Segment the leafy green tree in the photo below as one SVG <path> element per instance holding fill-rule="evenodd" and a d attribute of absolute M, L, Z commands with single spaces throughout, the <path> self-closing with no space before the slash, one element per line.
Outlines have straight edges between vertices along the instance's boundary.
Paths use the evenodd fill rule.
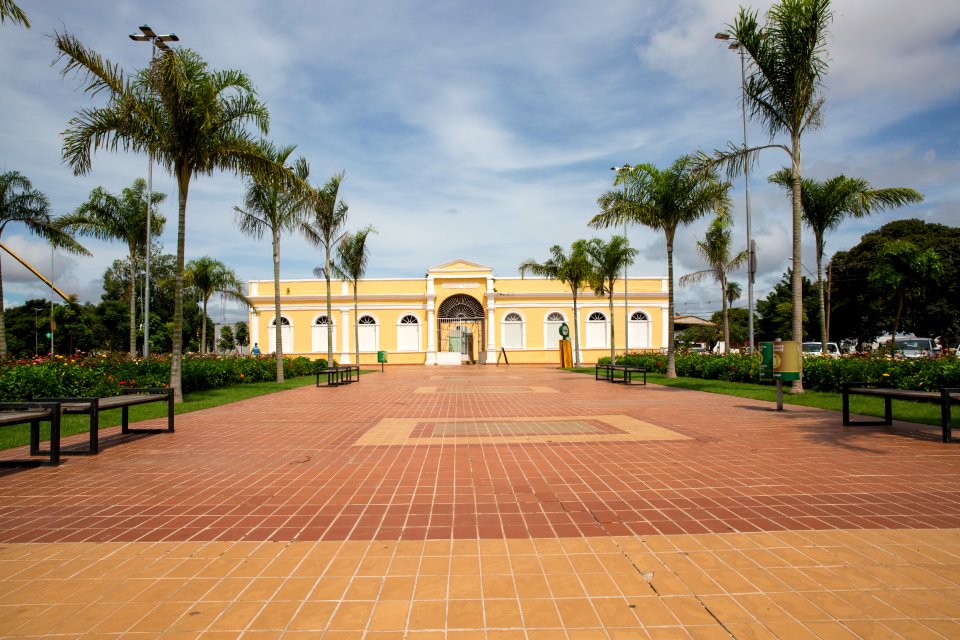
<path fill-rule="evenodd" d="M 697 241 L 697 251 L 710 268 L 680 277 L 680 286 L 700 281 L 707 276 L 713 277 L 720 286 L 722 303 L 722 320 L 724 347 L 724 353 L 728 355 L 730 346 L 730 332 L 728 315 L 729 273 L 738 268 L 747 260 L 748 252 L 744 250 L 731 256 L 732 235 L 730 230 L 731 224 L 729 215 L 722 213 L 717 215 L 707 230 L 704 240 Z"/>
<path fill-rule="evenodd" d="M 234 351 L 236 344 L 233 329 L 230 325 L 224 325 L 221 329 L 219 339 L 217 343 L 217 348 L 223 352 L 230 352 Z"/>
<path fill-rule="evenodd" d="M 633 263 L 638 250 L 629 246 L 626 236 L 616 235 L 606 242 L 598 238 L 591 239 L 586 246 L 586 254 L 591 266 L 588 282 L 591 288 L 597 296 L 608 295 L 609 313 L 610 343 L 610 353 L 611 365 L 615 360 L 614 301 L 614 288 L 617 280 L 627 266 Z"/>
<path fill-rule="evenodd" d="M 725 164 L 731 177 L 744 170 L 760 150 L 773 148 L 785 151 L 790 157 L 792 204 L 792 255 L 794 264 L 801 264 L 801 139 L 806 130 L 818 128 L 822 123 L 823 98 L 819 93 L 828 67 L 826 49 L 828 26 L 832 19 L 830 0 L 781 0 L 768 10 L 765 26 L 758 23 L 758 12 L 741 7 L 738 15 L 726 33 L 750 58 L 750 74 L 746 79 L 744 90 L 746 103 L 753 118 L 758 119 L 766 128 L 771 141 L 779 134 L 788 134 L 789 144 L 770 144 L 749 149 L 731 144 L 729 150 L 715 152 L 711 162 Z M 802 275 L 798 269 L 792 272 L 792 340 L 802 341 L 803 327 Z M 803 393 L 801 379 L 793 382 L 791 393 Z"/>
<path fill-rule="evenodd" d="M 184 311 L 183 303 L 186 212 L 189 187 L 195 175 L 207 175 L 220 170 L 263 178 L 270 176 L 294 178 L 288 170 L 264 155 L 247 126 L 266 132 L 268 128 L 268 109 L 257 97 L 249 78 L 240 71 L 212 71 L 200 55 L 190 49 L 164 50 L 149 69 L 139 71 L 132 77 L 69 34 L 57 33 L 54 38 L 61 60 L 65 60 L 63 73 L 80 72 L 86 80 L 86 92 L 107 96 L 107 106 L 81 109 L 69 122 L 64 135 L 63 158 L 79 176 L 91 170 L 93 152 L 102 149 L 131 151 L 150 154 L 175 177 L 178 187 L 178 225 L 174 311 L 172 325 L 171 385 L 177 402 L 183 401 L 181 384 Z"/>
<path fill-rule="evenodd" d="M 146 256 L 147 240 L 147 214 L 146 181 L 138 177 L 130 187 L 124 188 L 119 196 L 110 193 L 101 187 L 94 189 L 87 200 L 72 213 L 61 217 L 57 221 L 58 226 L 66 231 L 107 241 L 115 240 L 127 243 L 130 272 L 128 288 L 124 295 L 129 305 L 129 350 L 131 359 L 137 356 L 136 308 L 135 283 L 140 261 Z M 162 193 L 151 193 L 150 237 L 156 237 L 162 234 L 166 220 L 153 206 L 163 202 L 166 196 Z"/>
<path fill-rule="evenodd" d="M 197 295 L 202 308 L 202 325 L 200 339 L 200 353 L 205 354 L 207 350 L 207 333 L 208 303 L 210 298 L 215 294 L 219 294 L 252 308 L 254 304 L 243 294 L 243 285 L 238 278 L 234 270 L 228 267 L 222 262 L 208 256 L 204 256 L 190 261 L 186 266 L 186 281 L 188 285 Z"/>
<path fill-rule="evenodd" d="M 740 283 L 733 281 L 728 281 L 726 289 L 726 298 L 728 305 L 731 305 L 742 296 L 742 289 Z"/>
<path fill-rule="evenodd" d="M 521 264 L 519 270 L 522 278 L 528 271 L 538 276 L 558 280 L 569 287 L 572 295 L 573 309 L 574 345 L 573 343 L 574 363 L 578 367 L 581 363 L 580 358 L 578 296 L 580 290 L 589 284 L 592 271 L 592 267 L 588 254 L 588 241 L 581 239 L 573 242 L 569 253 L 565 253 L 561 245 L 555 245 L 550 248 L 551 257 L 541 263 L 530 258 Z"/>
<path fill-rule="evenodd" d="M 901 331 L 912 332 L 921 336 L 940 337 L 945 346 L 956 346 L 960 341 L 960 227 L 925 222 L 917 219 L 895 220 L 862 236 L 859 243 L 847 250 L 835 253 L 831 260 L 830 333 L 837 339 L 854 337 L 860 342 L 874 342 L 877 336 L 889 332 L 895 320 L 896 305 L 890 303 L 890 292 L 869 279 L 881 262 L 880 253 L 889 245 L 901 240 L 910 242 L 921 250 L 935 250 L 939 255 L 943 273 L 923 283 L 922 290 L 911 292 L 904 305 L 899 326 Z"/>
<path fill-rule="evenodd" d="M 340 199 L 340 187 L 345 174 L 341 172 L 331 177 L 321 189 L 316 190 L 311 203 L 311 214 L 304 228 L 307 239 L 316 246 L 322 246 L 325 251 L 325 262 L 322 273 L 326 283 L 326 295 L 327 317 L 332 320 L 331 283 L 332 262 L 331 257 L 333 247 L 340 239 L 342 235 L 341 231 L 346 223 L 348 211 L 348 205 Z M 332 331 L 327 331 L 327 363 L 333 362 L 333 342 Z"/>
<path fill-rule="evenodd" d="M 234 324 L 234 333 L 236 344 L 240 347 L 249 344 L 249 332 L 247 322 L 239 321 Z"/>
<path fill-rule="evenodd" d="M 897 336 L 905 302 L 909 296 L 920 294 L 928 282 L 942 274 L 943 268 L 939 254 L 931 248 L 923 250 L 907 240 L 897 240 L 883 247 L 879 254 L 879 263 L 870 276 L 870 282 L 878 289 L 892 294 L 896 302 L 896 309 L 891 336 Z M 895 342 L 891 339 L 891 349 Z"/>
<path fill-rule="evenodd" d="M 591 227 L 610 227 L 627 221 L 664 231 L 666 242 L 669 290 L 668 295 L 668 355 L 667 378 L 676 378 L 675 353 L 673 249 L 676 230 L 680 226 L 690 224 L 710 212 L 728 211 L 730 204 L 729 193 L 730 183 L 720 181 L 714 168 L 709 166 L 698 167 L 691 156 L 681 156 L 667 169 L 661 170 L 650 164 L 641 164 L 618 171 L 614 185 L 623 187 L 606 192 L 598 200 L 602 212 L 589 221 Z"/>
<path fill-rule="evenodd" d="M 4 23 L 8 18 L 15 24 L 20 24 L 29 29 L 30 25 L 29 21 L 25 13 L 11 0 L 0 0 L 0 24 Z"/>
<path fill-rule="evenodd" d="M 0 174 L 0 236 L 12 224 L 22 224 L 31 234 L 39 236 L 55 247 L 77 254 L 90 255 L 88 251 L 76 242 L 71 235 L 60 229 L 51 217 L 49 203 L 45 195 L 32 187 L 31 181 L 17 171 L 10 171 Z M 7 351 L 3 296 L 2 273 L 0 271 L 0 358 L 6 357 Z"/>
<path fill-rule="evenodd" d="M 911 188 L 896 188 L 872 189 L 868 182 L 860 178 L 850 178 L 840 175 L 825 181 L 818 181 L 808 178 L 801 179 L 802 219 L 814 233 L 816 249 L 817 284 L 819 301 L 819 316 L 822 350 L 826 355 L 828 342 L 823 274 L 823 258 L 825 251 L 825 237 L 827 232 L 836 229 L 846 217 L 861 218 L 875 212 L 919 202 L 923 200 L 922 194 Z M 785 168 L 770 176 L 769 181 L 792 191 L 792 172 Z"/>
<path fill-rule="evenodd" d="M 297 187 L 276 176 L 248 179 L 244 200 L 244 208 L 234 207 L 238 228 L 245 234 L 258 240 L 262 238 L 266 231 L 270 232 L 274 268 L 275 340 L 276 378 L 278 382 L 284 382 L 280 287 L 280 240 L 283 232 L 302 230 L 309 201 Z M 280 165 L 286 164 L 296 146 L 279 147 L 263 140 L 260 144 L 262 154 Z M 306 160 L 300 156 L 294 163 L 294 173 L 299 180 L 305 181 L 309 174 L 309 167 Z"/>
<path fill-rule="evenodd" d="M 353 290 L 355 314 L 354 319 L 355 363 L 359 365 L 358 283 L 365 273 L 369 259 L 369 247 L 367 243 L 368 237 L 371 233 L 376 233 L 375 229 L 369 225 L 353 234 L 349 233 L 344 234 L 337 246 L 337 253 L 336 262 L 331 266 L 339 277 L 351 281 Z M 319 267 L 315 272 L 319 271 Z"/>
<path fill-rule="evenodd" d="M 757 313 L 759 317 L 756 328 L 761 339 L 770 341 L 787 336 L 791 336 L 793 316 L 792 272 L 788 269 L 781 280 L 775 286 L 765 299 L 757 301 Z M 804 288 L 803 331 L 800 341 L 810 339 L 817 334 L 815 321 L 817 310 L 814 285 L 810 280 L 804 277 L 802 281 Z"/>

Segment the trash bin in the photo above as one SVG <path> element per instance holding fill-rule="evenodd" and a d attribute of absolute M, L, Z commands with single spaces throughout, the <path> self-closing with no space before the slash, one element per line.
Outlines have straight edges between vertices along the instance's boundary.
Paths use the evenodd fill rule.
<path fill-rule="evenodd" d="M 381 366 L 381 372 L 385 371 L 384 370 L 384 364 L 387 363 L 387 355 L 388 355 L 386 351 L 377 351 L 377 361 Z"/>

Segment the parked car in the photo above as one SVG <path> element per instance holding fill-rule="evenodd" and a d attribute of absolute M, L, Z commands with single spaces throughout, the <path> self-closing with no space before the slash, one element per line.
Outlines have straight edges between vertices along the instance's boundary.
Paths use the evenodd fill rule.
<path fill-rule="evenodd" d="M 802 342 L 802 351 L 804 356 L 811 356 L 822 355 L 823 351 L 821 342 L 815 341 L 817 342 Z M 837 358 L 840 357 L 840 350 L 838 344 L 833 342 L 827 342 L 826 356 Z"/>
<path fill-rule="evenodd" d="M 937 352 L 932 339 L 925 337 L 896 337 L 894 344 L 896 357 L 911 358 L 935 357 Z"/>

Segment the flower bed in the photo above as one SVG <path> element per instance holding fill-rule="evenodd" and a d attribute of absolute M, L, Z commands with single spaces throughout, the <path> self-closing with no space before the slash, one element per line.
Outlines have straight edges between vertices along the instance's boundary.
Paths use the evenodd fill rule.
<path fill-rule="evenodd" d="M 71 357 L 58 356 L 6 362 L 0 365 L 0 401 L 21 401 L 36 397 L 77 397 L 88 396 L 105 397 L 119 394 L 123 387 L 164 387 L 170 383 L 170 355 L 133 360 L 122 354 L 91 355 L 79 354 Z M 181 376 L 184 393 L 256 382 L 276 380 L 276 360 L 271 357 L 226 356 L 185 354 L 183 358 Z M 326 359 L 312 360 L 304 357 L 284 358 L 284 377 L 294 377 L 314 374 L 316 368 L 326 366 Z"/>
<path fill-rule="evenodd" d="M 922 390 L 936 390 L 942 387 L 960 387 L 960 359 L 955 355 L 947 355 L 936 358 L 901 359 L 896 360 L 880 355 L 851 355 L 838 358 L 822 357 L 804 357 L 803 362 L 804 389 L 839 392 L 844 382 L 882 382 L 901 389 Z M 677 353 L 676 358 L 676 369 L 678 376 L 741 382 L 759 382 L 760 356 L 741 354 L 720 355 Z M 649 372 L 666 373 L 667 356 L 663 354 L 631 354 L 617 357 L 617 364 L 646 367 Z M 610 358 L 601 358 L 599 363 L 608 363 Z"/>

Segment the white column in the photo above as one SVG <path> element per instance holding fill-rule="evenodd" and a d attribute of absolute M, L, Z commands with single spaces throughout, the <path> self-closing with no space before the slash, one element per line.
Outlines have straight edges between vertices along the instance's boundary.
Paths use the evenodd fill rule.
<path fill-rule="evenodd" d="M 427 333 L 427 349 L 425 361 L 426 365 L 437 365 L 437 355 L 436 334 L 437 328 L 435 314 L 435 297 L 434 280 L 433 276 L 428 276 L 427 281 L 426 310 L 427 314 L 426 326 L 424 328 Z"/>
<path fill-rule="evenodd" d="M 263 310 L 258 310 L 261 312 L 256 314 L 251 314 L 250 319 L 249 342 L 248 349 L 252 352 L 253 344 L 259 342 L 259 323 L 260 313 L 263 313 Z M 261 352 L 265 352 L 265 349 L 261 347 Z"/>
<path fill-rule="evenodd" d="M 669 321 L 668 308 L 664 307 L 662 310 L 662 336 L 661 349 L 667 349 L 669 344 L 668 338 L 669 334 Z"/>
<path fill-rule="evenodd" d="M 495 337 L 495 330 L 496 326 L 495 315 L 496 307 L 494 285 L 493 277 L 487 277 L 487 283 L 486 296 L 487 304 L 486 308 L 487 322 L 487 343 L 486 364 L 496 363 L 497 359 L 497 349 Z"/>
<path fill-rule="evenodd" d="M 582 366 L 583 362 L 583 342 L 585 338 L 584 332 L 584 328 L 581 323 L 580 319 L 581 311 L 579 304 L 574 315 L 574 320 L 579 337 L 578 344 L 578 361 Z"/>
<path fill-rule="evenodd" d="M 341 335 L 342 351 L 340 360 L 341 364 L 360 364 L 358 363 L 351 363 L 350 343 L 349 341 L 352 329 L 349 323 L 349 307 L 343 307 L 341 310 Z"/>

